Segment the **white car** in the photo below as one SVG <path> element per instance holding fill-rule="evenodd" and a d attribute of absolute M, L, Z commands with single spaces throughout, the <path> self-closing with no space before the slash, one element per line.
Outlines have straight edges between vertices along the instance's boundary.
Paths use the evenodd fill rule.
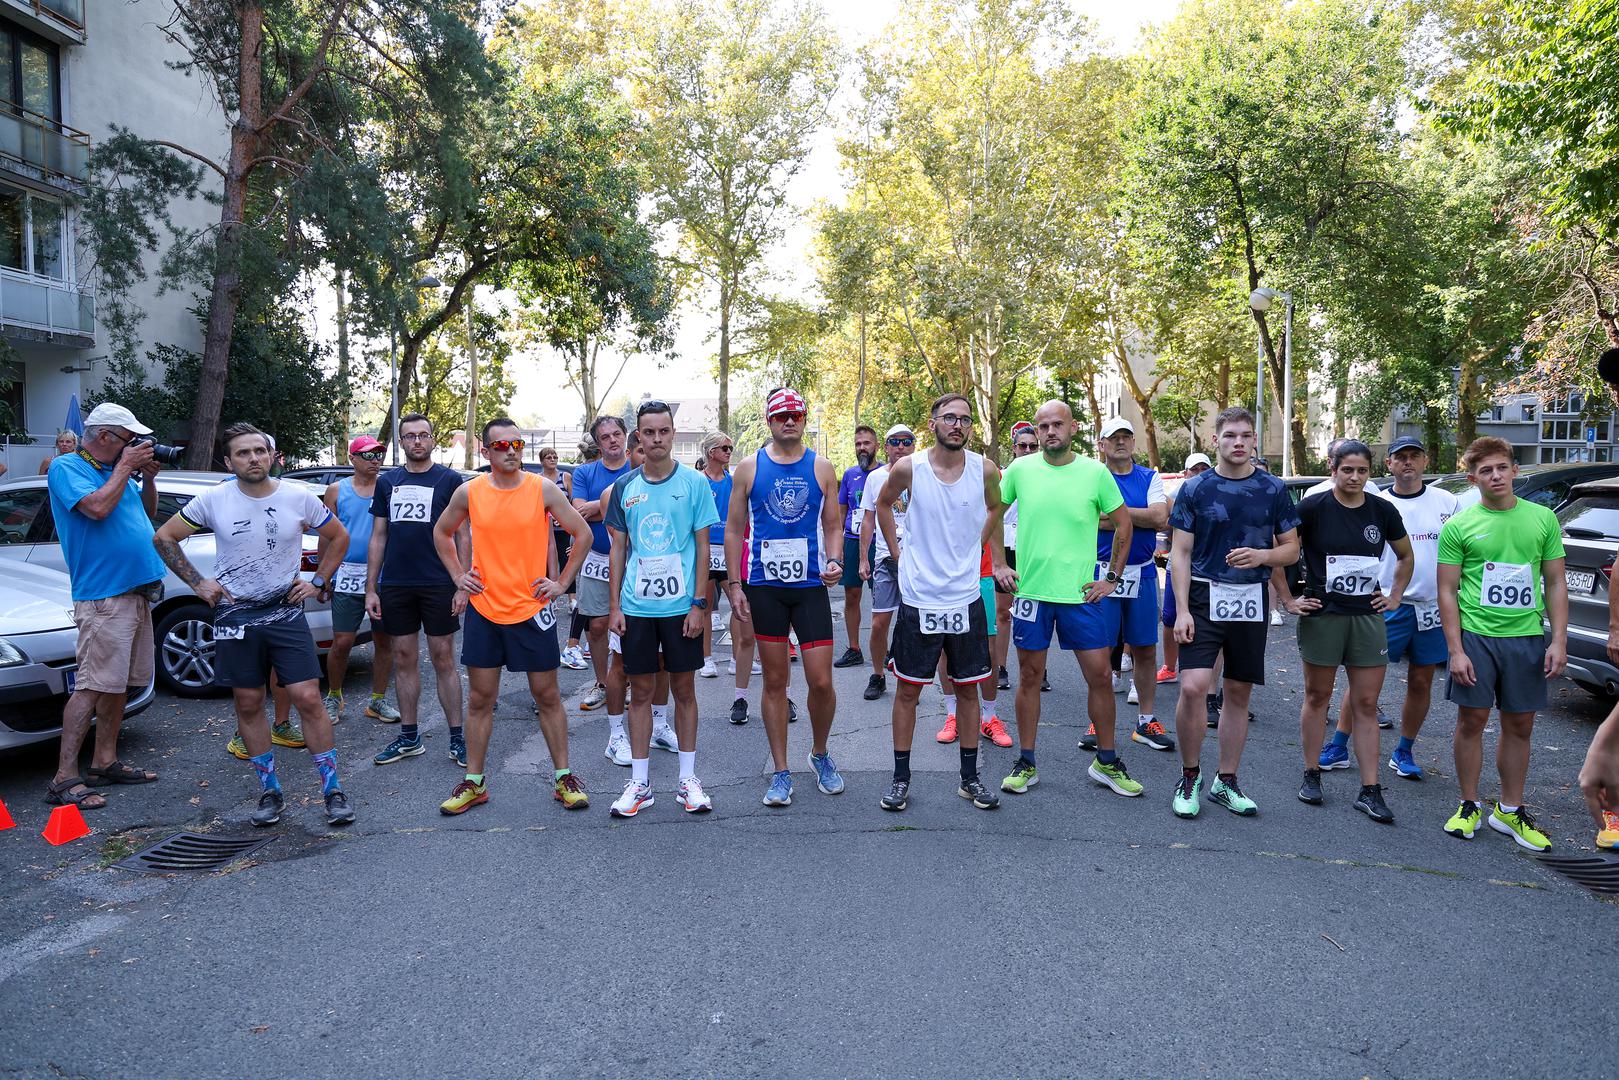
<path fill-rule="evenodd" d="M 73 620 L 69 578 L 58 571 L 24 564 L 9 566 L 0 578 L 0 750 L 53 739 L 60 735 L 63 708 L 75 685 L 77 630 Z M 149 705 L 155 693 L 152 683 L 130 687 L 125 716 L 137 714 Z"/>
<path fill-rule="evenodd" d="M 165 598 L 153 611 L 157 679 L 165 688 L 185 697 L 201 697 L 214 693 L 212 609 L 171 571 L 164 578 Z M 62 571 L 67 569 L 55 526 L 44 476 L 32 476 L 0 484 L 0 560 L 9 559 Z M 159 526 L 199 493 L 231 478 L 226 473 L 160 472 L 157 521 Z M 182 541 L 183 550 L 202 575 L 211 576 L 215 555 L 214 535 L 204 531 Z M 321 654 L 329 648 L 332 636 L 329 604 L 311 601 L 305 604 L 308 623 Z M 303 576 L 311 578 L 316 567 L 317 537 L 304 535 Z M 362 642 L 370 640 L 368 627 L 357 638 Z M 321 485 L 309 485 L 318 496 L 325 488 Z"/>

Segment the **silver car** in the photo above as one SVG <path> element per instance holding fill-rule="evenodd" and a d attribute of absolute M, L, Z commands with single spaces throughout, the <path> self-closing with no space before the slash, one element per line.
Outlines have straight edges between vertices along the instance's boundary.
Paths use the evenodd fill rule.
<path fill-rule="evenodd" d="M 165 598 L 153 611 L 157 679 L 165 688 L 185 697 L 202 697 L 214 692 L 213 637 L 210 607 L 202 601 L 172 571 L 164 578 Z M 54 523 L 44 475 L 0 483 L 0 557 L 65 572 L 66 565 Z M 157 524 L 161 524 L 199 493 L 229 479 L 228 474 L 180 471 L 159 473 Z M 215 556 L 214 535 L 203 531 L 181 542 L 186 555 L 204 577 L 212 575 Z M 311 601 L 306 604 L 307 619 L 319 650 L 324 654 L 332 640 L 330 605 Z M 317 537 L 304 535 L 303 576 L 312 578 L 316 565 Z M 363 629 L 358 641 L 369 641 L 369 632 Z M 325 487 L 308 485 L 319 496 Z"/>
<path fill-rule="evenodd" d="M 63 572 L 25 564 L 9 566 L 0 578 L 0 750 L 53 739 L 60 735 L 63 708 L 75 685 L 77 631 L 73 620 L 69 578 Z M 144 686 L 130 687 L 125 716 L 137 714 L 149 705 L 156 691 L 150 682 Z"/>

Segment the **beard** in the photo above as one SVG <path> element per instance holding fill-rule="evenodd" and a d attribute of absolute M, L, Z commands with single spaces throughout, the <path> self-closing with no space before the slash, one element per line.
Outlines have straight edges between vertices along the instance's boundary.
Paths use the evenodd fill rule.
<path fill-rule="evenodd" d="M 874 463 L 875 459 L 875 454 L 871 452 L 857 452 L 857 462 L 860 468 L 865 471 L 869 471 Z"/>

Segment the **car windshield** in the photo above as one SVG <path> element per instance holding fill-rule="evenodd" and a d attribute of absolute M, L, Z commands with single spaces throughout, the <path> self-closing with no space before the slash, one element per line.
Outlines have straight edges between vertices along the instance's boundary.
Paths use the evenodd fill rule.
<path fill-rule="evenodd" d="M 1464 475 L 1440 481 L 1435 485 L 1442 489 L 1454 493 L 1460 493 L 1471 488 L 1472 484 L 1468 476 Z"/>
<path fill-rule="evenodd" d="M 1558 513 L 1558 519 L 1563 530 L 1574 537 L 1603 538 L 1619 539 L 1619 493 L 1611 496 L 1589 496 L 1578 498 Z"/>

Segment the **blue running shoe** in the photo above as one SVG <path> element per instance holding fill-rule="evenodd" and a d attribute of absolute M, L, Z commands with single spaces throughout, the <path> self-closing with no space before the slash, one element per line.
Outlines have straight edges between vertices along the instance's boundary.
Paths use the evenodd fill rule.
<path fill-rule="evenodd" d="M 1416 763 L 1410 750 L 1403 750 L 1396 747 L 1388 761 L 1388 766 L 1403 778 L 1418 780 L 1424 779 L 1424 773 L 1420 765 Z"/>
<path fill-rule="evenodd" d="M 818 788 L 823 794 L 832 795 L 841 793 L 844 789 L 844 782 L 829 754 L 818 756 L 810 752 L 808 758 L 810 766 L 816 775 Z"/>
<path fill-rule="evenodd" d="M 792 795 L 792 781 L 790 771 L 784 770 L 772 774 L 771 781 L 763 800 L 764 805 L 771 806 L 790 806 Z"/>
<path fill-rule="evenodd" d="M 410 757 L 422 755 L 426 749 L 424 741 L 419 737 L 413 740 L 397 737 L 373 758 L 374 763 L 379 766 L 402 761 Z"/>
<path fill-rule="evenodd" d="M 464 735 L 451 735 L 450 741 L 449 758 L 463 769 L 467 768 L 467 750 Z"/>
<path fill-rule="evenodd" d="M 1347 746 L 1339 746 L 1329 742 L 1321 751 L 1318 761 L 1318 766 L 1322 771 L 1326 771 L 1349 768 L 1349 752 Z"/>

